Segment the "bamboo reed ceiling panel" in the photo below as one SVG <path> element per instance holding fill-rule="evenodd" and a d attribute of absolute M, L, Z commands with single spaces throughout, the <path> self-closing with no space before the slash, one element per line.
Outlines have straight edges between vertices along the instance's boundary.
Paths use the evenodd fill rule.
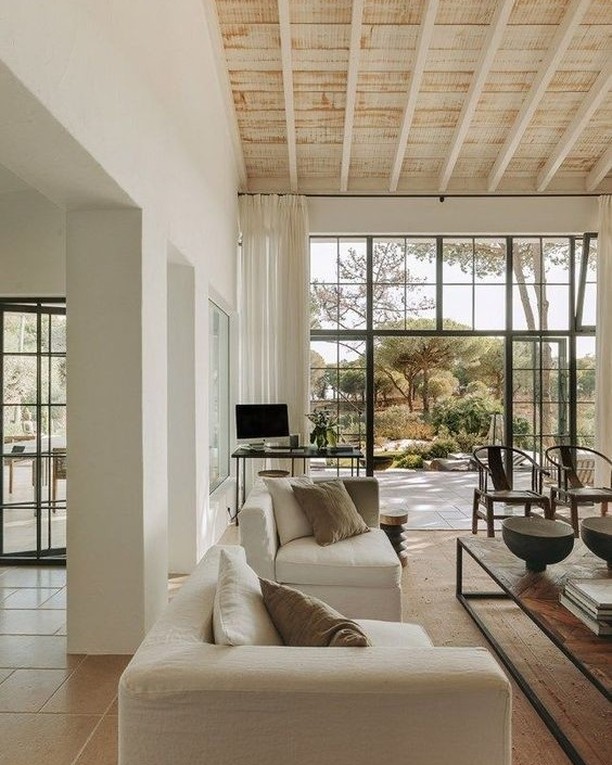
<path fill-rule="evenodd" d="M 586 1 L 584 14 L 571 23 L 571 37 L 559 49 L 559 29 L 576 7 L 576 0 L 514 0 L 505 25 L 499 28 L 486 70 L 479 71 L 501 0 L 438 0 L 432 29 L 423 27 L 431 0 L 356 0 L 356 17 L 352 0 L 206 0 L 216 7 L 222 45 L 221 62 L 228 72 L 228 101 L 234 112 L 244 160 L 245 190 L 334 192 L 369 189 L 381 193 L 415 189 L 424 193 L 439 193 L 447 188 L 484 192 L 537 192 L 539 174 L 554 153 L 559 166 L 544 190 L 612 192 L 612 173 L 605 166 L 596 187 L 587 190 L 587 178 L 612 143 L 612 97 L 601 73 L 612 60 L 612 0 Z M 592 102 L 596 104 L 576 129 L 577 118 Z M 283 58 L 281 40 L 286 42 L 289 56 Z M 288 14 L 288 23 L 281 22 L 283 6 Z M 468 119 L 464 117 L 467 99 L 471 99 Z M 534 91 L 545 76 L 545 88 Z M 555 66 L 544 69 L 552 58 Z"/>

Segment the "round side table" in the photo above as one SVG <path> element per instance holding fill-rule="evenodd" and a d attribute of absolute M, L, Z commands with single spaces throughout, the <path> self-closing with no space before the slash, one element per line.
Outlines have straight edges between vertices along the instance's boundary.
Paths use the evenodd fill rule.
<path fill-rule="evenodd" d="M 258 472 L 258 476 L 262 477 L 275 478 L 286 477 L 290 475 L 289 470 L 271 469 L 266 470 L 262 470 Z"/>
<path fill-rule="evenodd" d="M 408 517 L 407 511 L 399 509 L 390 509 L 380 513 L 380 527 L 387 535 L 392 545 L 398 556 L 403 567 L 407 565 L 408 556 L 405 547 L 405 532 L 404 525 L 407 521 Z"/>

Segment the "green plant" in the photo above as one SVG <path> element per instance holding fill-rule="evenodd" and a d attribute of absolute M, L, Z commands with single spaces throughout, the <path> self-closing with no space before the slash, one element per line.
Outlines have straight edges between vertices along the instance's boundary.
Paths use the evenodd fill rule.
<path fill-rule="evenodd" d="M 383 410 L 375 411 L 374 418 L 376 439 L 380 441 L 406 439 L 427 439 L 433 437 L 433 429 L 428 423 L 424 422 L 421 415 L 410 411 L 408 405 L 394 405 Z"/>
<path fill-rule="evenodd" d="M 316 409 L 305 416 L 313 423 L 314 427 L 310 435 L 310 444 L 316 444 L 318 449 L 325 448 L 328 444 L 335 446 L 337 441 L 336 434 L 336 429 L 337 423 L 333 414 L 328 409 Z"/>
<path fill-rule="evenodd" d="M 458 442 L 453 438 L 447 437 L 445 438 L 437 438 L 432 441 L 431 444 L 423 456 L 426 459 L 447 458 L 449 453 L 458 451 Z"/>
<path fill-rule="evenodd" d="M 421 469 L 423 466 L 423 456 L 416 454 L 406 453 L 395 460 L 394 467 L 406 469 Z"/>
<path fill-rule="evenodd" d="M 487 396 L 473 395 L 467 395 L 462 398 L 447 400 L 435 406 L 433 410 L 431 420 L 434 427 L 438 428 L 445 426 L 451 434 L 456 434 L 462 431 L 472 434 L 485 434 L 489 426 L 491 415 L 499 411 L 500 407 L 498 402 Z"/>

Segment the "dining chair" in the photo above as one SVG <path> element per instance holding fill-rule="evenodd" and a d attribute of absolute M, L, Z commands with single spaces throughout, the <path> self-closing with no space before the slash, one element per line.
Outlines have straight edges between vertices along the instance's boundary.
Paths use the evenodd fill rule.
<path fill-rule="evenodd" d="M 67 476 L 66 467 L 66 449 L 61 447 L 54 447 L 52 450 L 52 484 L 51 488 L 52 494 L 52 509 L 55 514 L 56 508 L 57 484 L 57 480 L 66 480 Z"/>
<path fill-rule="evenodd" d="M 550 499 L 542 492 L 543 476 L 549 474 L 528 454 L 518 448 L 498 445 L 486 445 L 473 450 L 473 458 L 478 470 L 478 487 L 474 489 L 472 516 L 472 534 L 478 534 L 478 518 L 485 519 L 488 537 L 495 537 L 494 520 L 511 517 L 509 513 L 494 514 L 494 507 L 497 502 L 507 506 L 524 506 L 526 516 L 531 515 L 532 505 L 542 507 L 546 519 L 550 517 Z M 509 465 L 515 468 L 528 466 L 530 472 L 530 489 L 514 488 Z"/>
<path fill-rule="evenodd" d="M 557 506 L 569 506 L 570 510 L 569 522 L 571 523 L 575 538 L 579 536 L 578 506 L 583 505 L 601 504 L 601 516 L 607 515 L 608 503 L 612 501 L 612 460 L 605 455 L 593 449 L 577 445 L 555 445 L 546 449 L 545 458 L 555 468 L 557 485 L 550 488 L 551 517 L 567 521 L 567 517 L 557 512 Z M 611 468 L 610 486 L 593 486 L 595 472 L 594 468 L 598 459 Z"/>

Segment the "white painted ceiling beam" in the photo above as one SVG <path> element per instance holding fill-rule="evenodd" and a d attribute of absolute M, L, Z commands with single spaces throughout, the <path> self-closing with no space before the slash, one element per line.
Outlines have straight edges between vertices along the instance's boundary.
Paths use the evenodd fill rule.
<path fill-rule="evenodd" d="M 599 107 L 606 96 L 612 84 L 612 62 L 601 73 L 591 88 L 573 119 L 564 132 L 557 146 L 539 173 L 537 180 L 537 190 L 541 192 L 546 188 L 576 142 L 594 113 Z"/>
<path fill-rule="evenodd" d="M 235 108 L 222 35 L 219 22 L 216 4 L 215 0 L 204 0 L 203 5 L 213 52 L 213 57 L 220 85 L 220 89 L 229 126 L 230 135 L 237 171 L 240 191 L 247 191 L 247 175 L 239 127 Z"/>
<path fill-rule="evenodd" d="M 293 79 L 291 29 L 289 11 L 289 0 L 278 0 L 278 4 L 281 50 L 282 71 L 286 121 L 287 144 L 288 152 L 290 184 L 291 191 L 295 193 L 298 189 L 297 172 L 297 157 Z"/>
<path fill-rule="evenodd" d="M 594 191 L 596 188 L 606 176 L 612 167 L 612 144 L 598 161 L 589 173 L 586 180 L 586 191 Z"/>
<path fill-rule="evenodd" d="M 438 6 L 438 0 L 430 0 L 425 5 L 425 12 L 420 26 L 416 49 L 416 55 L 408 92 L 406 106 L 404 112 L 389 184 L 389 192 L 396 192 L 405 155 L 408 138 L 411 127 L 428 51 L 433 33 Z"/>
<path fill-rule="evenodd" d="M 466 96 L 451 142 L 451 146 L 439 179 L 439 189 L 442 193 L 447 187 L 457 161 L 461 148 L 464 142 L 498 48 L 502 40 L 513 5 L 515 0 L 504 0 L 498 3 L 495 14 L 491 22 L 471 84 Z"/>
<path fill-rule="evenodd" d="M 347 191 L 350 165 L 355 106 L 356 101 L 357 85 L 361 47 L 361 34 L 364 0 L 353 0 L 349 61 L 347 80 L 345 114 L 340 186 L 342 192 Z"/>
<path fill-rule="evenodd" d="M 565 14 L 539 70 L 514 123 L 508 133 L 507 137 L 488 178 L 488 189 L 490 193 L 496 190 L 508 165 L 513 157 L 526 129 L 542 98 L 561 60 L 570 44 L 575 33 L 579 26 L 591 0 L 573 0 Z"/>

